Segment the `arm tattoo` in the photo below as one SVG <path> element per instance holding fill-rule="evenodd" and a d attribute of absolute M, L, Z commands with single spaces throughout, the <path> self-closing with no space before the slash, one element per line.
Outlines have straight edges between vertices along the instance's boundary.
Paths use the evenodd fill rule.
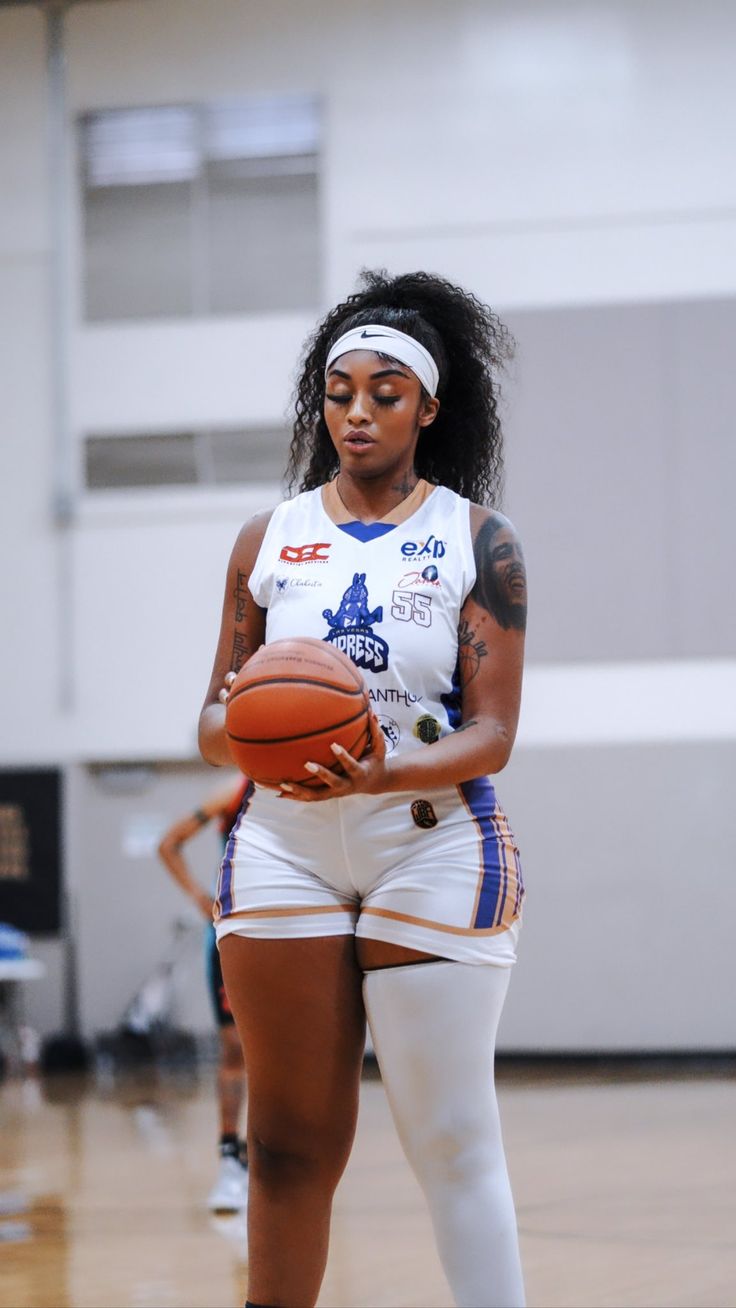
<path fill-rule="evenodd" d="M 233 594 L 235 599 L 235 608 L 234 621 L 236 628 L 234 635 L 230 663 L 231 671 L 238 672 L 249 655 L 250 651 L 246 635 L 237 626 L 245 621 L 248 596 L 248 591 L 247 587 L 248 575 L 239 569 L 237 573 L 236 584 Z"/>
<path fill-rule="evenodd" d="M 463 685 L 467 686 L 478 673 L 481 659 L 486 656 L 488 652 L 486 643 L 476 635 L 466 619 L 461 619 L 458 630 L 458 657 Z"/>
<path fill-rule="evenodd" d="M 471 594 L 476 603 L 490 613 L 504 630 L 511 628 L 521 631 L 525 631 L 527 608 L 526 575 L 521 546 L 512 528 L 504 519 L 492 514 L 481 526 L 474 544 L 477 578 Z"/>
<path fill-rule="evenodd" d="M 248 578 L 245 572 L 238 570 L 237 575 L 236 587 L 234 593 L 236 602 L 235 619 L 236 624 L 241 623 L 245 617 L 248 594 L 247 583 Z"/>
<path fill-rule="evenodd" d="M 236 630 L 234 634 L 233 645 L 231 654 L 230 665 L 232 671 L 238 672 L 248 656 L 250 652 L 246 636 L 241 632 Z"/>

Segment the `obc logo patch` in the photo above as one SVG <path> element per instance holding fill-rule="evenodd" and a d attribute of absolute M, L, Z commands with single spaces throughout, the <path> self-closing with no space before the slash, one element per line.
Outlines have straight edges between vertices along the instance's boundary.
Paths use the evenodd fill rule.
<path fill-rule="evenodd" d="M 411 806 L 411 812 L 414 823 L 420 828 L 425 829 L 431 829 L 437 825 L 438 819 L 431 803 L 424 799 L 414 800 Z"/>

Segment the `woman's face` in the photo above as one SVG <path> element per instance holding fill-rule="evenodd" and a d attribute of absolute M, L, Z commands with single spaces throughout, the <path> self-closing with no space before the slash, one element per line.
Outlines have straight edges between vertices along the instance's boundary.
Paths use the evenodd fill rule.
<path fill-rule="evenodd" d="M 375 477 L 397 465 L 403 468 L 412 465 L 420 429 L 432 423 L 439 407 L 439 400 L 424 398 L 418 377 L 400 362 L 382 358 L 372 351 L 356 350 L 337 357 L 327 373 L 324 412 L 326 424 L 339 458 L 341 469 L 355 476 Z"/>

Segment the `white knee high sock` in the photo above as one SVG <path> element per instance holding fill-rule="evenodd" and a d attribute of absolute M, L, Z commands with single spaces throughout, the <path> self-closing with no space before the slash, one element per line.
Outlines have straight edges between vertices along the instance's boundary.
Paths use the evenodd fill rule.
<path fill-rule="evenodd" d="M 439 1254 L 458 1308 L 523 1308 L 524 1298 L 515 1214 L 504 1155 L 493 1078 L 495 1037 L 509 981 L 509 968 L 442 961 L 374 971 L 365 975 L 364 998 L 373 1041 L 388 1099 L 404 1151 L 426 1195 L 432 1217 Z"/>

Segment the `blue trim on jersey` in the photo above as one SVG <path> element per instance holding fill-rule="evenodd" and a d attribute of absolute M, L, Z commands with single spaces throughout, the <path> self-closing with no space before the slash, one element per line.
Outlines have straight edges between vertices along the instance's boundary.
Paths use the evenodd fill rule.
<path fill-rule="evenodd" d="M 364 543 L 371 541 L 380 537 L 395 529 L 396 524 L 390 524 L 378 522 L 367 524 L 357 521 L 341 524 L 337 524 L 342 531 L 354 538 Z"/>
<path fill-rule="evenodd" d="M 472 926 L 477 929 L 488 929 L 500 924 L 506 896 L 506 887 L 508 880 L 508 869 L 504 858 L 501 867 L 502 853 L 494 821 L 495 803 L 495 791 L 488 777 L 481 777 L 460 784 L 459 788 L 479 829 L 482 839 L 483 875 L 476 916 Z M 504 880 L 504 894 L 498 896 L 502 875 Z"/>
<path fill-rule="evenodd" d="M 230 833 L 221 866 L 220 875 L 220 891 L 218 896 L 220 905 L 220 916 L 226 916 L 231 913 L 233 905 L 232 889 L 233 877 L 233 860 L 236 843 L 236 834 L 240 821 L 246 813 L 255 790 L 254 784 L 250 780 L 244 794 L 241 809 Z"/>
<path fill-rule="evenodd" d="M 440 695 L 440 700 L 447 713 L 449 726 L 454 730 L 462 723 L 462 692 L 460 678 L 459 656 L 452 677 L 452 686 L 451 691 Z"/>

